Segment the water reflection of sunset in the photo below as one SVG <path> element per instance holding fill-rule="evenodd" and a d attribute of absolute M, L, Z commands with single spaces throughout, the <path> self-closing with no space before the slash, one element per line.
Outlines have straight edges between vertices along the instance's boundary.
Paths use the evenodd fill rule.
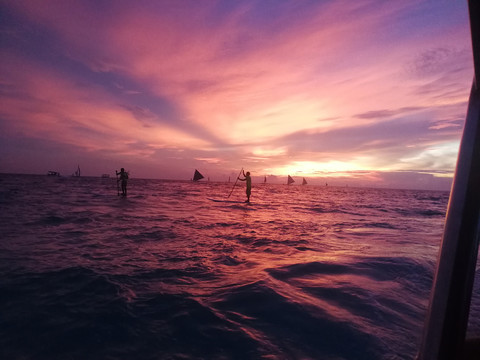
<path fill-rule="evenodd" d="M 3 334 L 14 357 L 32 358 L 43 350 L 45 341 L 67 333 L 79 348 L 52 345 L 47 355 L 60 354 L 67 358 L 81 354 L 96 358 L 106 354 L 119 354 L 129 359 L 144 350 L 145 357 L 185 354 L 198 357 L 259 358 L 265 357 L 326 358 L 332 354 L 348 359 L 362 353 L 368 359 L 401 353 L 413 356 L 423 317 L 449 192 L 356 188 L 350 187 L 253 183 L 250 205 L 245 202 L 245 185 L 222 182 L 164 181 L 133 178 L 129 180 L 129 197 L 118 196 L 115 179 L 95 177 L 56 177 L 3 174 L 1 178 L 4 190 L 0 228 L 5 237 L 0 254 L 0 285 L 8 296 L 0 297 L 10 331 Z M 357 344 L 346 349 L 344 343 Z M 23 346 L 26 338 L 31 346 Z"/>

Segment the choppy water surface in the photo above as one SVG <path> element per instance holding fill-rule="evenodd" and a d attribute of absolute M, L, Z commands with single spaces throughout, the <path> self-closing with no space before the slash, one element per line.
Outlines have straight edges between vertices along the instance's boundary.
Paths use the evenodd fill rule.
<path fill-rule="evenodd" d="M 233 184 L 181 182 L 131 179 L 128 198 L 117 197 L 115 179 L 0 175 L 0 229 L 2 236 L 0 247 L 0 353 L 4 359 L 393 359 L 410 359 L 414 357 L 421 335 L 449 193 L 441 192 L 253 184 L 252 204 L 212 201 L 208 198 L 225 199 Z M 244 200 L 244 188 L 238 187 L 229 200 Z"/>

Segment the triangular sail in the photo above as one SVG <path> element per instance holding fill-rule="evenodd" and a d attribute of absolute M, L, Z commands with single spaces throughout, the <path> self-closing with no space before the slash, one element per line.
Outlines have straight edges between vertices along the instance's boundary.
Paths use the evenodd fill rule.
<path fill-rule="evenodd" d="M 288 177 L 287 184 L 289 185 L 295 182 L 293 179 L 289 174 Z"/>
<path fill-rule="evenodd" d="M 306 179 L 304 178 L 303 177 L 302 185 L 306 185 L 307 183 Z"/>
<path fill-rule="evenodd" d="M 267 181 L 266 175 L 264 178 L 264 183 L 268 182 Z"/>
<path fill-rule="evenodd" d="M 199 171 L 195 169 L 194 178 L 193 176 L 193 181 L 197 181 L 204 178 L 204 177 Z"/>

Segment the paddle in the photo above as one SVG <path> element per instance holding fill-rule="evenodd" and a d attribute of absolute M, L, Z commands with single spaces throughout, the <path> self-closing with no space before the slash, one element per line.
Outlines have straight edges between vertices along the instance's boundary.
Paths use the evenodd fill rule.
<path fill-rule="evenodd" d="M 118 175 L 118 173 L 115 169 L 116 174 L 117 190 L 117 196 L 119 196 L 120 190 Z"/>
<path fill-rule="evenodd" d="M 231 195 L 232 194 L 237 182 L 238 182 L 238 179 L 243 170 L 243 166 L 239 173 L 235 182 L 230 193 L 227 198 L 229 198 Z"/>

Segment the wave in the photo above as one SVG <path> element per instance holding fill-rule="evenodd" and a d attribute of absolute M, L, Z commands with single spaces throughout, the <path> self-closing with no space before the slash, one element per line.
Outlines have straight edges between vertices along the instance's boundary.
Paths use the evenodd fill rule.
<path fill-rule="evenodd" d="M 258 356 L 257 345 L 244 332 L 200 302 L 184 294 L 158 294 L 136 298 L 129 301 L 122 295 L 122 288 L 107 277 L 83 268 L 70 268 L 65 270 L 36 274 L 25 274 L 1 285 L 1 293 L 10 295 L 0 297 L 0 304 L 3 312 L 0 344 L 4 358 L 25 358 L 46 359 L 85 358 L 94 359 L 117 358 L 136 358 L 147 359 L 184 357 L 192 359 L 221 357 L 226 353 L 237 354 L 242 358 L 254 358 Z"/>
<path fill-rule="evenodd" d="M 238 323 L 250 333 L 254 333 L 256 338 L 261 339 L 261 348 L 266 355 L 271 353 L 282 354 L 282 358 L 331 359 L 370 359 L 375 358 L 383 351 L 382 346 L 373 336 L 364 332 L 347 321 L 342 321 L 320 308 L 315 308 L 289 298 L 276 290 L 265 282 L 261 281 L 255 283 L 241 286 L 221 294 L 221 299 L 214 302 L 214 307 L 220 310 L 229 318 Z"/>
<path fill-rule="evenodd" d="M 376 346 L 385 346 L 397 354 L 403 351 L 415 352 L 418 337 L 411 335 L 421 331 L 421 323 L 417 314 L 426 312 L 426 301 L 421 300 L 428 298 L 432 279 L 433 269 L 431 264 L 424 264 L 407 258 L 397 257 L 373 257 L 350 263 L 318 262 L 302 263 L 267 269 L 267 273 L 275 279 L 294 288 L 295 297 L 303 297 L 298 293 L 304 293 L 303 298 L 312 296 L 314 300 L 310 300 L 315 306 L 328 311 L 338 317 L 336 322 L 347 321 L 358 330 L 377 338 Z M 398 337 L 399 332 L 403 334 L 404 338 L 410 338 L 411 342 L 407 347 Z M 405 296 L 409 297 L 411 301 L 405 301 Z M 380 358 L 378 354 L 374 358 Z"/>
<path fill-rule="evenodd" d="M 446 208 L 445 210 L 423 209 L 410 209 L 398 208 L 393 210 L 395 211 L 395 212 L 403 216 L 415 217 L 421 215 L 419 216 L 426 217 L 444 217 L 446 213 Z"/>

